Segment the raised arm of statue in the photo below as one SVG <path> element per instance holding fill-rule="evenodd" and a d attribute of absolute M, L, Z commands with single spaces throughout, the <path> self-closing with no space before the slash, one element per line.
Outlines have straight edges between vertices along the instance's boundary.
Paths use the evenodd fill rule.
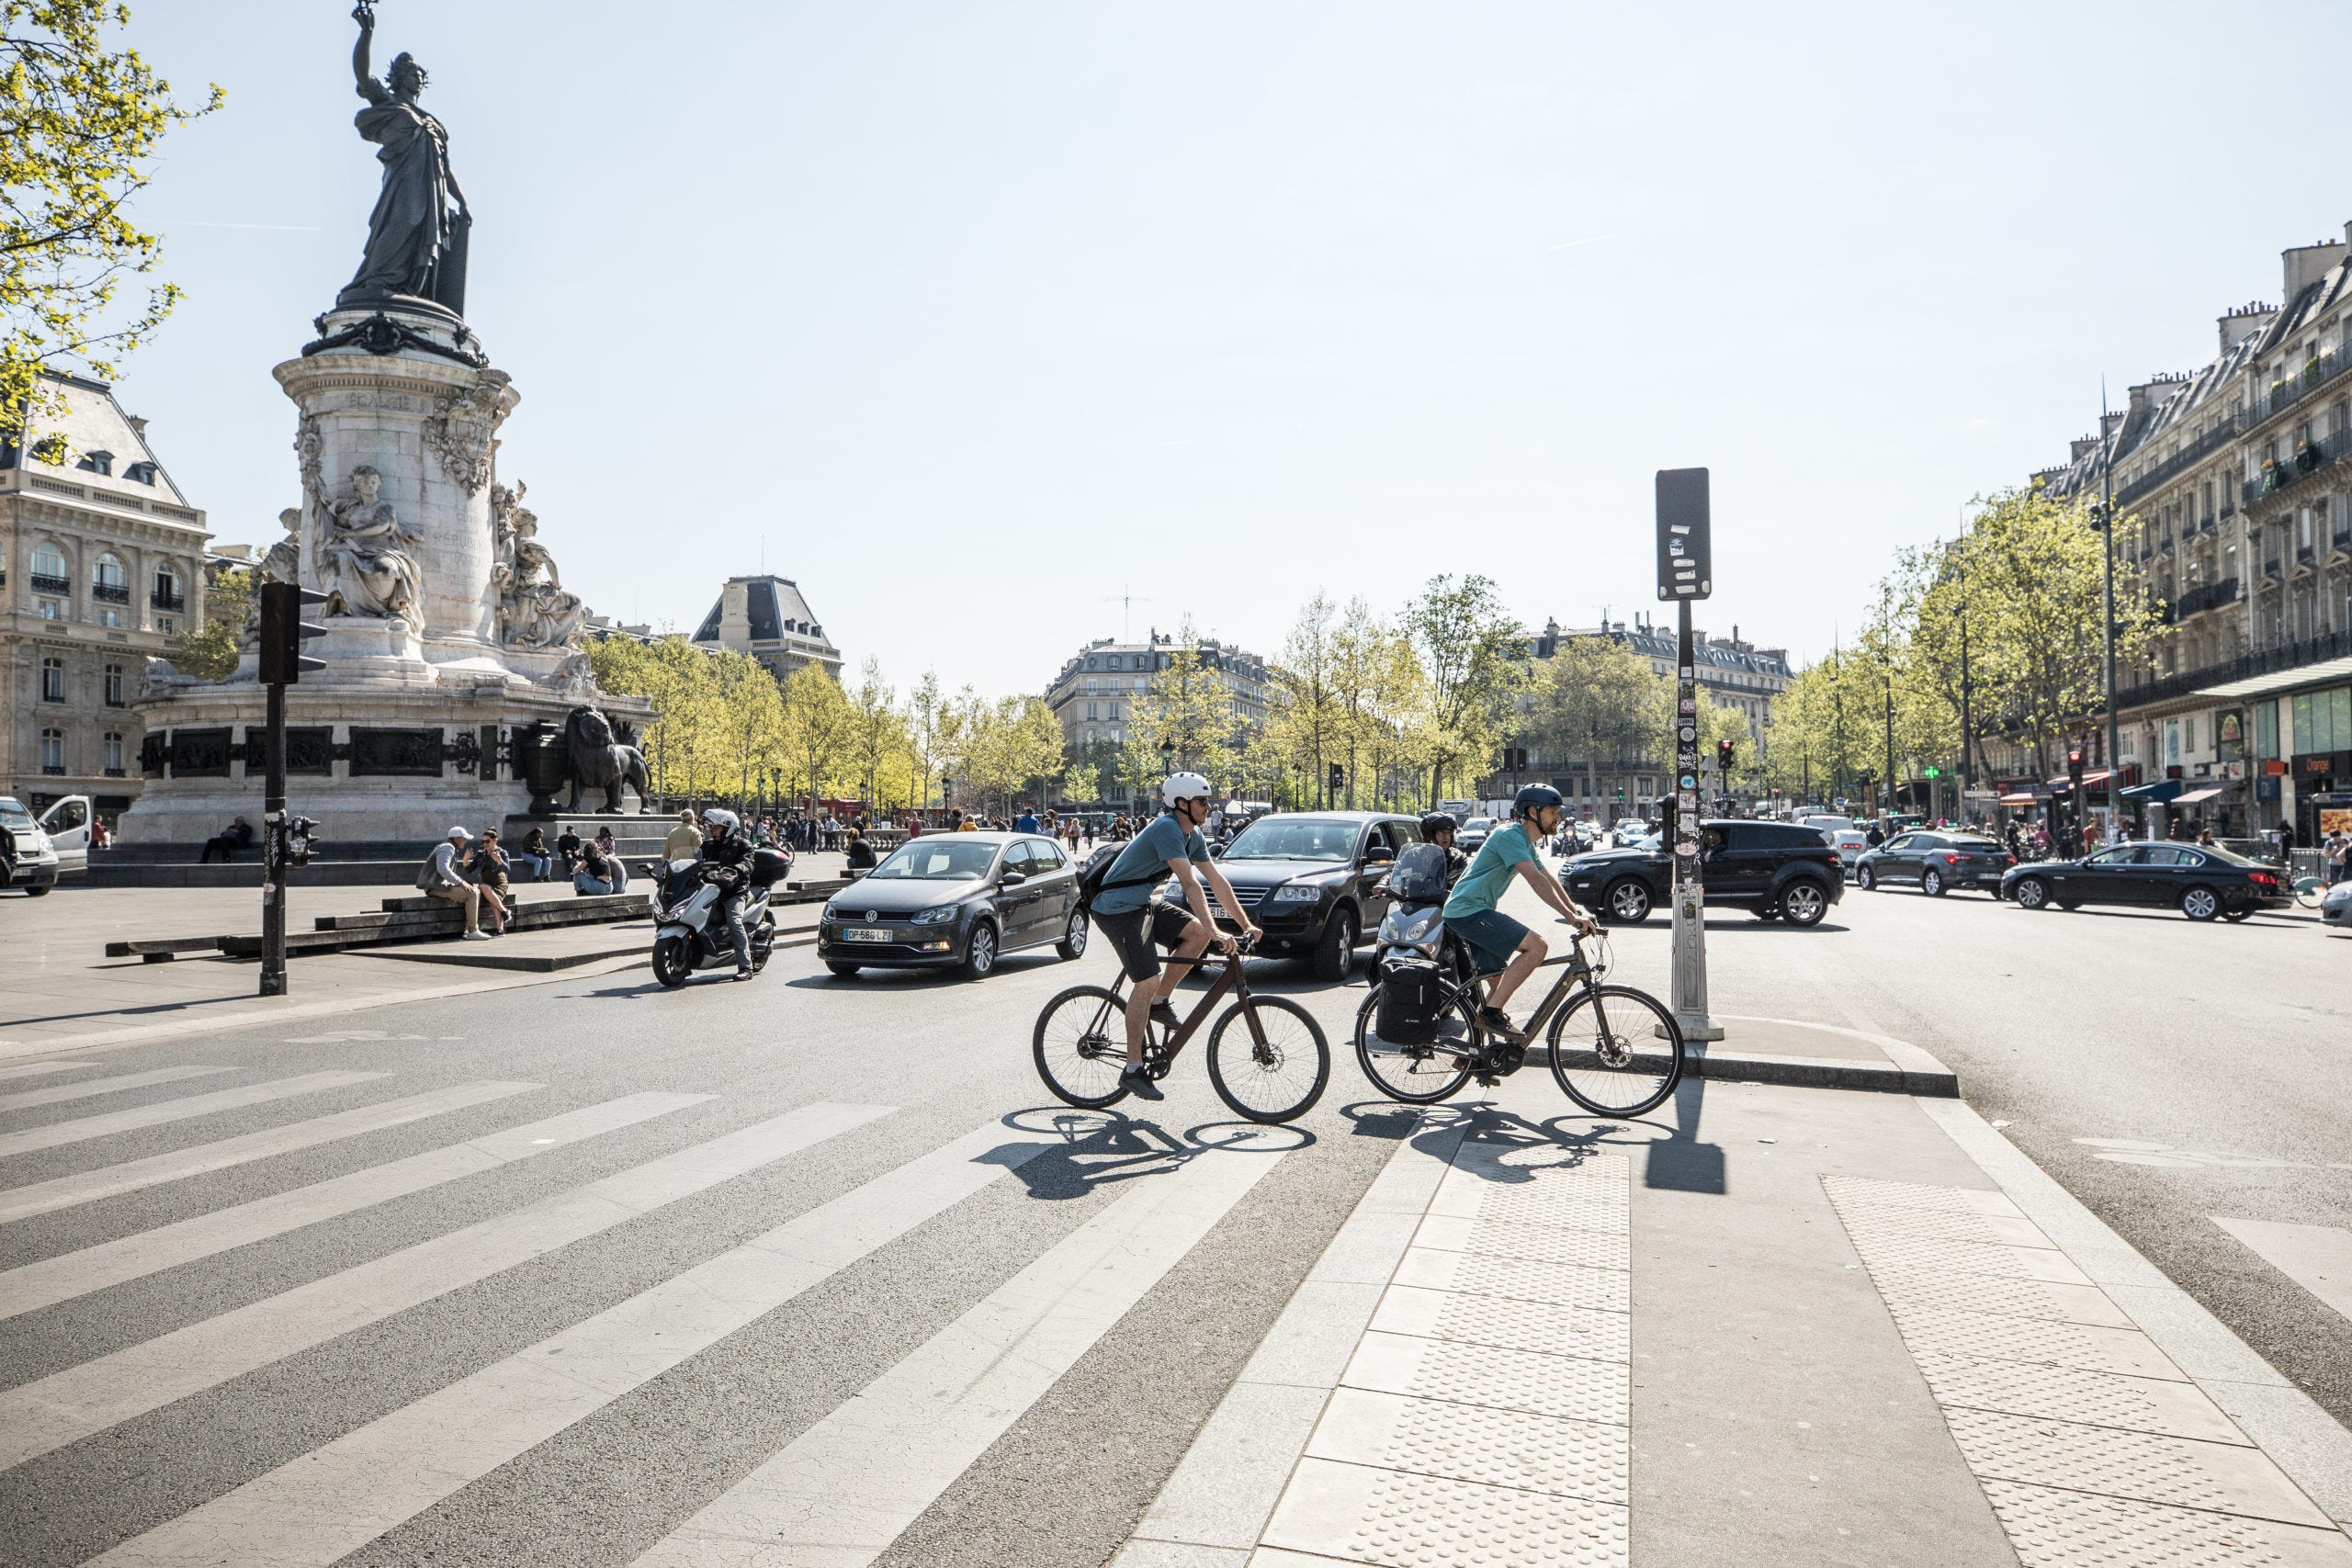
<path fill-rule="evenodd" d="M 390 101 L 391 96 L 383 85 L 374 78 L 371 72 L 370 49 L 374 21 L 373 0 L 359 0 L 352 14 L 360 29 L 352 53 L 356 92 L 372 104 L 380 106 Z"/>

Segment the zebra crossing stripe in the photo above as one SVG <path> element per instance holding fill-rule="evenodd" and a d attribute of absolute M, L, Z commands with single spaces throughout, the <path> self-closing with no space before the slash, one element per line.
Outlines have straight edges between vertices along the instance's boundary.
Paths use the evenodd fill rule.
<path fill-rule="evenodd" d="M 518 1210 L 403 1249 L 0 1393 L 0 1469 L 19 1463 L 639 1217 L 891 1112 L 885 1106 L 816 1104 L 763 1122 Z"/>
<path fill-rule="evenodd" d="M 524 1159 L 716 1098 L 707 1094 L 644 1093 L 599 1104 L 460 1144 L 443 1147 L 187 1220 L 0 1272 L 0 1320 Z"/>
<path fill-rule="evenodd" d="M 208 1066 L 178 1066 L 42 1088 L 0 1096 L 0 1111 L 21 1110 L 160 1084 L 220 1074 L 232 1069 Z"/>
<path fill-rule="evenodd" d="M 1197 1156 L 1175 1172 L 1147 1178 L 635 1561 L 634 1568 L 780 1568 L 821 1562 L 828 1568 L 862 1568 L 878 1556 L 1151 1289 L 1284 1156 L 1227 1147 Z"/>
<path fill-rule="evenodd" d="M 0 1191 L 0 1223 L 6 1223 L 421 1120 L 545 1087 L 535 1082 L 480 1081 L 434 1090 Z"/>
<path fill-rule="evenodd" d="M 37 1076 L 72 1069 L 99 1066 L 99 1063 L 76 1061 L 50 1061 L 5 1066 L 0 1066 L 0 1081 L 21 1077 Z"/>
<path fill-rule="evenodd" d="M 1003 1124 L 992 1122 L 598 1314 L 364 1427 L 119 1546 L 96 1561 L 114 1568 L 219 1563 L 227 1542 L 240 1568 L 282 1568 L 330 1564 L 983 1189 L 1001 1176 L 1061 1143 L 1008 1140 Z"/>
<path fill-rule="evenodd" d="M 373 1080 L 390 1076 L 381 1072 L 336 1070 L 317 1072 L 134 1108 L 112 1113 L 63 1122 L 0 1135 L 0 1158 L 118 1134 Z"/>

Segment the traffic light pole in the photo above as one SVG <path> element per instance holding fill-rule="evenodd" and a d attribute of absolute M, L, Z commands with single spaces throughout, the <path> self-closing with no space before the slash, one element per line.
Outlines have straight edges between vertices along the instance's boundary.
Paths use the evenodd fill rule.
<path fill-rule="evenodd" d="M 286 995 L 286 737 L 284 684 L 273 682 L 266 684 L 266 773 L 264 829 L 263 945 L 259 994 L 266 997 Z"/>
<path fill-rule="evenodd" d="M 1710 1023 L 1704 945 L 1703 893 L 1701 867 L 1702 836 L 1697 726 L 1697 694 L 1690 604 L 1687 599 L 1679 602 L 1676 809 L 1672 862 L 1672 927 L 1671 1010 L 1685 1039 L 1710 1041 L 1724 1039 L 1724 1030 Z"/>

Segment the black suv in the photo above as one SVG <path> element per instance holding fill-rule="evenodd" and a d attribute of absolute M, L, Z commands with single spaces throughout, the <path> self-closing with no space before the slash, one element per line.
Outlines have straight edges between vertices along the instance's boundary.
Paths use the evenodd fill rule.
<path fill-rule="evenodd" d="M 1710 820 L 1702 825 L 1702 886 L 1707 903 L 1747 908 L 1760 919 L 1781 919 L 1796 926 L 1815 926 L 1842 897 L 1845 874 L 1838 854 L 1815 830 L 1794 824 L 1747 820 Z M 1671 898 L 1671 858 L 1655 836 L 1634 847 L 1571 856 L 1559 874 L 1564 887 L 1573 897 L 1614 923 L 1637 923 Z"/>
<path fill-rule="evenodd" d="M 1216 852 L 1218 865 L 1245 909 L 1265 934 L 1261 953 L 1307 958 L 1320 979 L 1345 979 L 1367 923 L 1368 892 L 1384 882 L 1398 852 L 1420 840 L 1417 818 L 1361 812 L 1272 814 L 1256 819 Z M 1213 902 L 1221 925 L 1238 929 Z M 1173 897 L 1173 879 L 1163 885 L 1162 897 Z"/>

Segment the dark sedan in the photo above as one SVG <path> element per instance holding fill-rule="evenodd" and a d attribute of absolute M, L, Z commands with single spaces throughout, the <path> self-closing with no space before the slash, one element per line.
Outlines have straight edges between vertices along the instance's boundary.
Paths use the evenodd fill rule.
<path fill-rule="evenodd" d="M 1798 825 L 1749 820 L 1705 821 L 1701 874 L 1703 897 L 1709 904 L 1746 907 L 1761 919 L 1781 919 L 1795 926 L 1815 926 L 1843 896 L 1844 874 L 1837 853 L 1816 830 Z M 1653 837 L 1635 847 L 1573 856 L 1560 870 L 1560 882 L 1572 897 L 1613 923 L 1638 923 L 1669 901 L 1672 875 L 1669 856 Z"/>
<path fill-rule="evenodd" d="M 827 903 L 819 925 L 819 957 L 835 976 L 852 977 L 863 967 L 956 967 L 972 979 L 988 975 L 1004 952 L 1052 943 L 1062 959 L 1075 959 L 1084 952 L 1089 929 L 1076 893 L 1076 869 L 1060 845 L 1046 837 L 990 832 L 927 835 L 908 842 Z"/>
<path fill-rule="evenodd" d="M 2260 863 L 2216 848 L 2163 842 L 2137 842 L 2100 850 L 2082 859 L 2041 862 L 2016 866 L 2002 878 L 2001 894 L 2027 910 L 2055 907 L 2070 910 L 2086 904 L 2176 908 L 2194 920 L 2242 920 L 2261 908 L 2284 907 L 2291 897 L 2277 867 Z"/>
<path fill-rule="evenodd" d="M 1265 934 L 1261 953 L 1307 958 L 1319 979 L 1345 979 L 1365 929 L 1371 890 L 1383 883 L 1399 851 L 1420 840 L 1417 818 L 1357 812 L 1269 815 L 1254 821 L 1220 852 L 1216 862 L 1244 908 Z M 1173 879 L 1162 887 L 1162 897 L 1173 897 Z M 1238 928 L 1221 909 L 1220 925 Z"/>
<path fill-rule="evenodd" d="M 2002 878 L 2017 859 L 1994 840 L 1977 835 L 1933 830 L 1905 831 L 1860 855 L 1853 879 L 1864 891 L 1882 886 L 1916 886 L 1928 895 L 1939 897 L 1954 888 L 1977 889 L 1998 897 Z"/>

